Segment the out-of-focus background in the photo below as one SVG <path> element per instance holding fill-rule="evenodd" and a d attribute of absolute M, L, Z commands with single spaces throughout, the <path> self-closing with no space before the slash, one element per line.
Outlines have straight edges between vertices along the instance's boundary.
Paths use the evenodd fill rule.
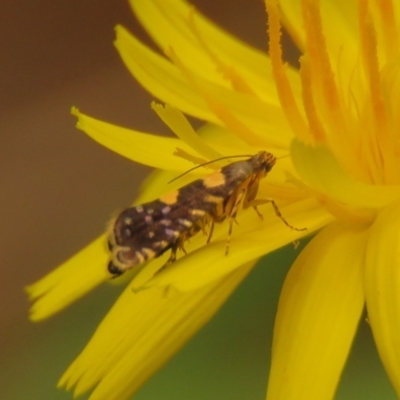
<path fill-rule="evenodd" d="M 150 109 L 151 97 L 142 90 L 125 69 L 112 45 L 115 25 L 121 23 L 150 43 L 132 15 L 127 0 L 71 0 L 67 1 L 39 0 L 32 2 L 17 0 L 2 0 L 0 47 L 0 208 L 1 212 L 0 239 L 1 254 L 0 307 L 0 398 L 8 400 L 71 399 L 71 395 L 55 389 L 55 382 L 84 345 L 119 292 L 119 287 L 105 285 L 50 320 L 34 324 L 28 321 L 28 304 L 22 288 L 35 281 L 88 243 L 103 231 L 106 222 L 113 211 L 129 204 L 138 192 L 140 183 L 149 171 L 103 148 L 75 129 L 75 120 L 68 111 L 73 104 L 92 116 L 121 125 L 150 132 L 168 132 Z M 213 321 L 138 394 L 137 399 L 264 399 L 274 314 L 281 284 L 287 269 L 297 253 L 292 246 L 267 258 L 245 282 Z M 375 353 L 367 324 L 363 324 L 337 399 L 396 399 Z M 192 0 L 196 7 L 227 29 L 259 48 L 266 49 L 264 5 L 261 0 Z"/>

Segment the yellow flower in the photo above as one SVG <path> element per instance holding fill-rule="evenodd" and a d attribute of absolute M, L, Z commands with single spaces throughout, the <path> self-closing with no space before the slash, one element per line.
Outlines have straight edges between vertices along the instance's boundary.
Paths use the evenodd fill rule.
<path fill-rule="evenodd" d="M 168 58 L 156 54 L 121 27 L 117 27 L 116 47 L 130 72 L 148 91 L 169 106 L 153 105 L 154 110 L 179 138 L 163 138 L 115 126 L 89 117 L 74 109 L 79 128 L 100 143 L 128 158 L 161 169 L 147 181 L 137 203 L 151 200 L 179 184 L 166 185 L 170 178 L 192 167 L 192 161 L 267 150 L 278 156 L 290 153 L 291 157 L 280 159 L 267 178 L 261 182 L 258 196 L 275 198 L 284 217 L 295 227 L 307 227 L 309 233 L 322 229 L 299 256 L 288 274 L 281 295 L 275 326 L 267 400 L 332 399 L 365 307 L 380 356 L 395 389 L 400 396 L 400 256 L 400 115 L 397 104 L 400 96 L 399 49 L 400 3 L 388 0 L 356 2 L 265 0 L 269 17 L 269 57 L 247 46 L 223 32 L 181 0 L 130 0 L 137 17 Z M 260 256 L 301 237 L 304 233 L 288 229 L 265 205 L 263 222 L 250 210 L 239 213 L 240 226 L 235 226 L 229 257 L 224 255 L 227 227 L 223 224 L 217 227 L 211 243 L 205 246 L 203 236 L 194 237 L 187 247 L 188 254 L 158 274 L 153 274 L 165 261 L 165 256 L 148 264 L 137 273 L 99 327 L 87 346 L 61 378 L 60 384 L 80 394 L 95 387 L 90 399 L 127 399 L 198 330 L 207 322 L 246 275 Z M 31 316 L 34 321 L 46 318 L 108 279 L 105 238 L 101 237 L 47 276 L 27 289 L 34 303 Z M 299 71 L 284 65 L 281 59 L 280 20 L 303 52 Z M 198 132 L 193 131 L 183 112 L 207 122 Z M 198 170 L 178 183 L 184 182 L 205 171 Z"/>

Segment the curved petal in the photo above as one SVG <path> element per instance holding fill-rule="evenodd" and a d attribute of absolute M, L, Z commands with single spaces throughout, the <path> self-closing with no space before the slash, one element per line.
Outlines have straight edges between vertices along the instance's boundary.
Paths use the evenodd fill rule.
<path fill-rule="evenodd" d="M 214 123 L 219 122 L 215 115 L 207 108 L 206 104 L 187 83 L 178 69 L 165 58 L 156 53 L 144 45 L 121 26 L 117 26 L 115 45 L 125 65 L 133 76 L 146 90 L 165 103 L 171 104 L 188 114 L 195 116 L 200 119 Z"/>
<path fill-rule="evenodd" d="M 186 143 L 178 139 L 165 137 L 144 133 L 115 125 L 96 119 L 79 112 L 80 111 L 73 107 L 72 112 L 78 119 L 77 128 L 85 132 L 88 136 L 109 149 L 131 160 L 160 169 L 168 166 L 170 170 L 183 171 L 192 167 L 192 164 L 184 159 L 173 156 L 177 149 L 181 149 L 186 152 L 198 154 L 191 149 Z"/>
<path fill-rule="evenodd" d="M 90 397 L 91 400 L 127 399 L 157 370 L 164 364 L 212 317 L 236 287 L 252 269 L 253 265 L 247 265 L 197 291 L 182 293 L 172 290 L 154 288 L 137 293 L 133 293 L 130 287 L 127 288 L 104 319 L 87 346 L 64 374 L 58 385 L 69 388 L 75 387 L 75 395 L 78 395 L 97 385 Z"/>
<path fill-rule="evenodd" d="M 291 154 L 294 166 L 299 175 L 306 183 L 322 192 L 331 198 L 335 199 L 347 205 L 362 208 L 380 208 L 390 203 L 400 197 L 400 185 L 372 185 L 357 181 L 350 176 L 343 170 L 334 156 L 329 149 L 323 146 L 312 147 L 308 146 L 297 140 L 293 140 L 291 148 Z"/>
<path fill-rule="evenodd" d="M 345 230 L 338 224 L 331 224 L 315 237 L 302 252 L 289 271 L 282 290 L 275 324 L 272 351 L 272 361 L 268 387 L 267 400 L 292 400 L 304 399 L 311 400 L 332 399 L 349 352 L 363 309 L 364 299 L 362 271 L 367 233 Z"/>
<path fill-rule="evenodd" d="M 27 287 L 26 289 L 33 304 L 30 311 L 30 318 L 35 321 L 44 319 L 58 312 L 93 289 L 100 284 L 110 279 L 110 276 L 106 268 L 109 255 L 106 250 L 106 237 L 102 235 L 82 250 L 76 254 L 53 271 L 37 282 Z"/>
<path fill-rule="evenodd" d="M 208 159 L 212 160 L 221 157 L 221 154 L 216 151 L 205 142 L 196 132 L 187 119 L 180 110 L 173 106 L 167 105 L 163 106 L 154 102 L 152 104 L 152 108 L 163 122 L 184 142 Z"/>
<path fill-rule="evenodd" d="M 399 336 L 400 328 L 400 210 L 399 201 L 382 210 L 371 228 L 366 255 L 365 286 L 368 316 L 380 356 L 397 394 L 400 395 L 400 340 Z"/>

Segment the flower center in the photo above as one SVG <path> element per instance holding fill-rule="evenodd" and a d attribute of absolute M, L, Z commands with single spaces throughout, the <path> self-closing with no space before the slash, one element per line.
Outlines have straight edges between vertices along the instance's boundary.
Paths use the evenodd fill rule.
<path fill-rule="evenodd" d="M 266 0 L 269 17 L 270 54 L 276 84 L 281 103 L 291 127 L 296 136 L 303 142 L 314 145 L 323 145 L 329 148 L 345 171 L 355 179 L 368 184 L 398 184 L 400 180 L 399 134 L 400 130 L 400 118 L 398 110 L 399 88 L 399 69 L 400 63 L 395 6 L 391 0 L 375 2 L 361 0 L 356 4 L 349 6 L 349 15 L 354 17 L 353 24 L 345 23 L 345 18 L 336 16 L 336 20 L 330 21 L 331 15 L 323 8 L 328 6 L 315 0 L 302 0 L 301 7 L 304 30 L 295 36 L 304 38 L 301 44 L 305 52 L 300 60 L 300 70 L 301 92 L 296 93 L 292 90 L 281 58 L 280 37 L 280 17 L 278 7 L 275 0 Z M 288 27 L 289 33 L 297 30 L 293 27 Z"/>

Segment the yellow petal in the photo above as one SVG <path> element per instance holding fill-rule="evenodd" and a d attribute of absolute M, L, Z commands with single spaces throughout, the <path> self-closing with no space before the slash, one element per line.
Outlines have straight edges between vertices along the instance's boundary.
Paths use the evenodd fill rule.
<path fill-rule="evenodd" d="M 230 67 L 240 75 L 257 95 L 261 99 L 272 104 L 278 104 L 269 60 L 264 53 L 242 42 L 213 23 L 184 1 L 170 0 L 151 0 L 147 1 L 131 0 L 130 3 L 138 19 L 163 51 L 172 46 L 187 67 L 203 78 L 225 87 L 229 87 L 229 80 L 223 75 L 221 65 L 216 65 L 216 57 L 225 66 Z M 296 77 L 296 72 L 292 68 L 289 75 Z"/>
<path fill-rule="evenodd" d="M 26 289 L 33 304 L 30 311 L 30 318 L 35 321 L 46 318 L 64 308 L 93 289 L 100 284 L 110 279 L 110 275 L 106 267 L 108 259 L 105 236 L 103 235 L 68 260 L 53 271 L 37 282 L 31 285 Z"/>
<path fill-rule="evenodd" d="M 191 154 L 199 154 L 194 151 L 184 142 L 178 139 L 158 136 L 137 131 L 125 128 L 96 119 L 79 112 L 79 110 L 73 107 L 72 112 L 78 119 L 77 128 L 83 131 L 94 140 L 111 150 L 127 158 L 137 162 L 157 168 L 164 169 L 167 167 L 171 170 L 180 171 L 184 171 L 192 167 L 191 163 L 185 159 L 174 156 L 176 149 L 179 148 Z"/>
<path fill-rule="evenodd" d="M 175 107 L 168 105 L 163 106 L 163 105 L 153 102 L 152 107 L 159 117 L 181 140 L 189 145 L 199 153 L 206 157 L 208 159 L 215 159 L 221 157 L 221 153 L 219 153 L 210 147 L 195 131 L 181 111 Z"/>
<path fill-rule="evenodd" d="M 224 122 L 215 110 L 211 108 L 208 99 L 204 95 L 212 96 L 213 100 L 221 107 L 233 114 L 253 132 L 270 139 L 272 145 L 287 148 L 291 135 L 282 111 L 278 103 L 268 103 L 248 94 L 239 92 L 214 83 L 198 75 L 196 71 L 191 70 L 183 62 L 180 69 L 173 65 L 167 60 L 146 47 L 119 25 L 117 29 L 117 38 L 115 44 L 125 64 L 134 77 L 151 93 L 159 99 L 168 104 L 172 104 L 183 112 L 214 124 L 220 125 Z M 188 73 L 193 80 L 188 82 Z M 186 74 L 182 74 L 182 68 L 185 68 Z"/>
<path fill-rule="evenodd" d="M 366 255 L 365 286 L 368 317 L 381 359 L 395 389 L 400 397 L 400 295 L 400 204 L 398 202 L 382 210 L 370 230 Z"/>
<path fill-rule="evenodd" d="M 304 181 L 311 186 L 319 190 L 328 196 L 341 202 L 347 205 L 362 208 L 379 208 L 386 205 L 400 197 L 400 185 L 374 185 L 355 180 L 348 174 L 344 171 L 328 148 L 321 146 L 314 147 L 308 146 L 297 140 L 293 140 L 291 148 L 291 152 L 293 163 L 297 172 Z"/>
<path fill-rule="evenodd" d="M 130 72 L 139 82 L 148 91 L 156 97 L 166 103 L 171 104 L 188 114 L 195 116 L 202 120 L 214 123 L 218 123 L 216 116 L 207 108 L 205 103 L 187 83 L 178 69 L 163 57 L 148 48 L 140 42 L 123 27 L 117 25 L 115 45 L 123 61 Z"/>
<path fill-rule="evenodd" d="M 367 235 L 365 231 L 357 232 L 344 229 L 337 223 L 330 225 L 317 235 L 302 252 L 291 268 L 285 281 L 280 300 L 275 325 L 272 352 L 272 362 L 268 387 L 267 400 L 293 400 L 304 399 L 311 400 L 332 399 L 352 343 L 363 308 L 364 300 L 362 268 Z"/>
<path fill-rule="evenodd" d="M 253 95 L 221 87 L 198 77 L 195 73 L 188 68 L 177 55 L 173 49 L 169 50 L 168 55 L 174 63 L 181 71 L 189 83 L 205 101 L 208 107 L 219 120 L 221 125 L 225 126 L 235 133 L 244 141 L 250 145 L 255 146 L 260 145 L 267 146 L 271 144 L 278 147 L 287 148 L 292 135 L 288 128 L 287 122 L 279 105 L 263 102 Z M 278 130 L 279 135 L 275 134 Z M 268 114 L 268 118 L 264 117 Z"/>
<path fill-rule="evenodd" d="M 216 312 L 235 288 L 241 282 L 251 269 L 253 265 L 247 265 L 199 290 L 183 294 L 172 290 L 154 288 L 137 293 L 133 293 L 130 287 L 125 290 L 103 321 L 86 347 L 61 378 L 59 385 L 69 388 L 76 386 L 74 395 L 78 395 L 97 385 L 89 400 L 127 399 L 157 370 L 171 358 Z"/>

